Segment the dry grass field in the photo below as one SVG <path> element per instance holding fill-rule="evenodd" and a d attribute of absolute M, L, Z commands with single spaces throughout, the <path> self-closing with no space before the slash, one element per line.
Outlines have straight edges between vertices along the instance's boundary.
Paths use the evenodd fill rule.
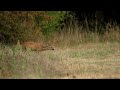
<path fill-rule="evenodd" d="M 71 48 L 57 48 L 56 46 L 55 50 L 43 51 L 44 52 L 27 51 L 23 51 L 20 46 L 19 48 L 18 46 L 14 47 L 4 46 L 6 47 L 1 46 L 0 49 L 0 78 L 3 79 L 91 79 L 112 78 L 120 78 L 120 43 L 116 42 L 111 43 L 107 42 L 109 43 L 95 43 L 81 44 L 75 47 Z"/>
<path fill-rule="evenodd" d="M 108 28 L 106 25 L 106 29 L 108 29 L 108 33 L 107 31 L 103 34 L 99 34 L 96 32 L 87 32 L 86 28 L 82 26 L 77 25 L 73 27 L 71 24 L 71 27 L 69 27 L 61 33 L 54 35 L 54 38 L 49 39 L 54 41 L 52 44 L 54 50 L 45 50 L 45 49 L 41 51 L 42 47 L 35 43 L 24 45 L 25 47 L 29 47 L 33 49 L 40 49 L 41 52 L 34 51 L 30 50 L 23 50 L 21 46 L 22 45 L 17 45 L 9 46 L 2 44 L 0 44 L 0 79 L 101 79 L 105 78 L 110 79 L 119 79 L 120 77 L 120 29 L 119 25 L 112 26 Z"/>

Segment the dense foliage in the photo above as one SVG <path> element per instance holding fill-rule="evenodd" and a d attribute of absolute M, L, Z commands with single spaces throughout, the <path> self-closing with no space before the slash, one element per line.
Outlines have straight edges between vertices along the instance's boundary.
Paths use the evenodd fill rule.
<path fill-rule="evenodd" d="M 55 28 L 60 26 L 60 21 L 62 21 L 67 12 L 65 11 L 1 11 L 0 14 L 0 37 L 1 41 L 3 41 L 5 43 L 16 43 L 18 40 L 23 41 L 30 40 L 34 40 L 34 41 L 42 37 L 43 36 L 48 36 L 58 28 Z"/>

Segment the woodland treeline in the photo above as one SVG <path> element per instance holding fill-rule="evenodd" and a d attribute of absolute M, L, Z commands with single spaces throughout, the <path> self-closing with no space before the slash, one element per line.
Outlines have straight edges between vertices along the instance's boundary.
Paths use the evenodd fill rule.
<path fill-rule="evenodd" d="M 15 44 L 19 39 L 22 43 L 22 41 L 28 41 L 28 40 L 32 41 L 36 41 L 42 39 L 43 37 L 45 38 L 49 38 L 55 32 L 61 32 L 61 28 L 65 27 L 64 26 L 68 27 L 72 25 L 72 26 L 79 25 L 77 26 L 81 25 L 83 28 L 87 28 L 83 30 L 85 30 L 88 32 L 90 31 L 100 33 L 98 34 L 103 34 L 104 32 L 110 28 L 111 24 L 115 24 L 110 22 L 108 23 L 102 23 L 103 17 L 101 18 L 100 19 L 98 14 L 98 18 L 88 19 L 87 15 L 86 17 L 85 15 L 85 19 L 81 21 L 80 16 L 79 17 L 79 21 L 77 17 L 76 19 L 76 15 L 74 12 L 68 11 L 0 11 L 0 42 L 8 44 Z M 107 28 L 106 26 L 107 24 Z"/>
<path fill-rule="evenodd" d="M 43 36 L 47 38 L 51 33 L 58 30 L 57 28 L 58 28 L 62 25 L 61 21 L 63 21 L 65 16 L 66 16 L 68 12 L 64 11 L 0 11 L 0 41 L 6 43 L 15 43 L 19 40 L 21 41 L 32 40 L 34 41 L 42 37 Z"/>

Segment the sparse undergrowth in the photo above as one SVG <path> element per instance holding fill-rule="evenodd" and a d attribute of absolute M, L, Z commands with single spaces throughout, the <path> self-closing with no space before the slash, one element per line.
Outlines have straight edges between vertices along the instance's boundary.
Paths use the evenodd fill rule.
<path fill-rule="evenodd" d="M 29 79 L 36 78 L 120 78 L 120 43 L 115 42 L 113 43 L 95 43 L 81 44 L 73 48 L 71 48 L 61 49 L 57 48 L 53 51 L 45 51 L 38 53 L 39 52 L 29 51 L 24 51 L 19 47 L 18 46 L 12 47 L 5 46 L 5 47 L 0 46 L 0 78 L 25 78 Z"/>

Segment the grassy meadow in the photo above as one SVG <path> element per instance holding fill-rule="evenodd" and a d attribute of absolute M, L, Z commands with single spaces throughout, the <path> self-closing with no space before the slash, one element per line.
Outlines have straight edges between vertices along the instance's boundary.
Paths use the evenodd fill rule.
<path fill-rule="evenodd" d="M 9 46 L 2 44 L 0 46 L 0 78 L 3 79 L 101 79 L 105 78 L 109 79 L 114 78 L 120 78 L 120 29 L 119 25 L 113 26 L 109 28 L 109 32 L 105 32 L 105 33 L 101 35 L 95 32 L 87 32 L 87 29 L 83 27 L 78 25 L 74 26 L 74 27 L 70 25 L 70 27 L 64 28 L 66 32 L 55 33 L 51 39 L 50 37 L 50 40 L 55 50 L 48 50 L 40 52 L 38 52 L 27 50 L 23 50 L 21 46 L 17 45 Z"/>

